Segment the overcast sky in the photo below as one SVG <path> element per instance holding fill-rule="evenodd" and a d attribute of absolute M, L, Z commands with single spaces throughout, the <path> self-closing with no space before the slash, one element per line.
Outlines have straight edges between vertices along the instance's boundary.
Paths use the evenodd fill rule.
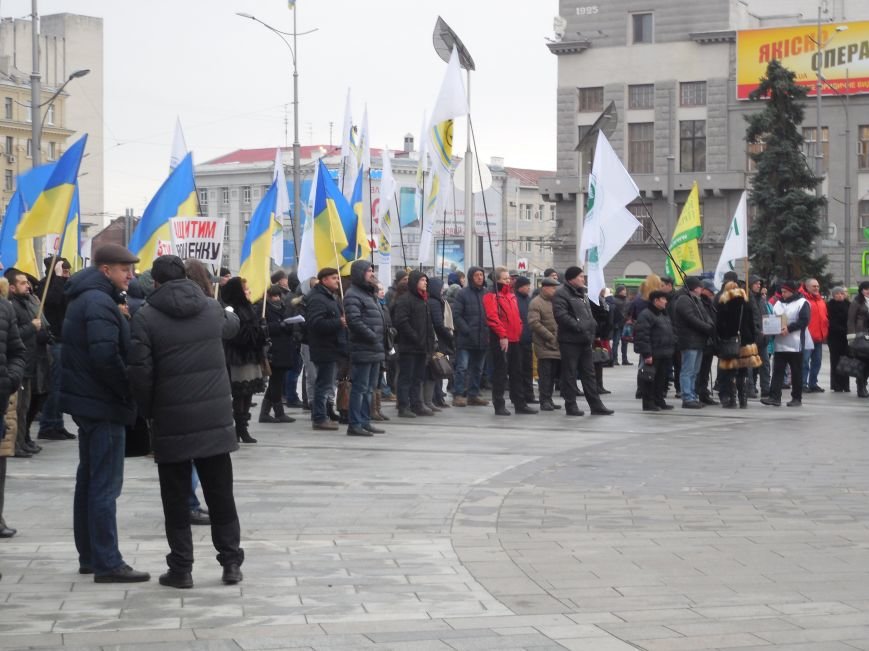
<path fill-rule="evenodd" d="M 347 89 L 351 87 L 354 122 L 360 122 L 367 101 L 372 145 L 401 148 L 405 132 L 419 132 L 423 111 L 432 107 L 446 66 L 432 48 L 432 31 L 439 13 L 455 29 L 475 59 L 477 70 L 472 76 L 471 107 L 481 157 L 504 156 L 508 166 L 555 169 L 556 59 L 544 46 L 558 8 L 555 0 L 510 3 L 503 0 L 298 0 L 298 31 L 319 30 L 299 38 L 300 143 L 328 144 L 333 121 L 333 141 L 338 145 Z M 66 12 L 103 17 L 105 66 L 105 209 L 116 214 L 131 206 L 138 215 L 165 177 L 176 115 L 180 117 L 195 162 L 200 163 L 238 148 L 272 147 L 292 143 L 292 85 L 290 52 L 277 36 L 253 21 L 235 16 L 238 11 L 250 13 L 281 30 L 292 32 L 292 14 L 283 0 L 39 0 L 39 14 Z M 0 0 L 1 15 L 20 17 L 30 13 L 31 0 Z M 457 126 L 457 153 L 464 152 L 464 126 Z M 290 129 L 285 142 L 285 105 Z"/>

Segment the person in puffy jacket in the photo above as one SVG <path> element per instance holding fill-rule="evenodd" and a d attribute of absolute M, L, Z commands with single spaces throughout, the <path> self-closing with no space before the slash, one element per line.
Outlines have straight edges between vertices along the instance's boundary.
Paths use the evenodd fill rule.
<path fill-rule="evenodd" d="M 167 540 L 171 551 L 167 556 L 168 571 L 158 578 L 161 585 L 178 588 L 192 588 L 193 543 L 188 502 L 193 464 L 196 468 L 210 513 L 212 542 L 218 552 L 217 559 L 223 568 L 223 583 L 234 584 L 242 580 L 240 568 L 244 558 L 240 543 L 240 526 L 233 494 L 233 474 L 230 452 L 238 449 L 235 432 L 230 384 L 223 349 L 223 341 L 234 336 L 239 330 L 239 318 L 222 308 L 216 300 L 207 297 L 196 283 L 187 279 L 183 262 L 176 255 L 159 256 L 154 262 L 152 272 L 155 290 L 133 318 L 129 365 L 131 387 L 143 416 L 150 419 L 155 460 L 157 464 Z"/>
<path fill-rule="evenodd" d="M 455 345 L 452 327 L 453 323 L 451 307 L 444 297 L 443 281 L 439 278 L 433 277 L 428 279 L 428 301 L 431 318 L 437 340 L 436 352 L 451 357 L 455 352 Z M 428 369 L 423 391 L 424 404 L 429 410 L 440 411 L 449 406 L 445 401 L 442 380 L 433 377 Z"/>
<path fill-rule="evenodd" d="M 544 278 L 537 296 L 532 299 L 528 311 L 528 323 L 532 333 L 533 350 L 537 358 L 539 397 L 541 411 L 551 411 L 562 408 L 553 402 L 553 397 L 555 382 L 559 376 L 560 352 L 557 335 L 557 326 L 552 307 L 552 299 L 557 288 L 560 284 L 557 280 L 550 278 Z"/>
<path fill-rule="evenodd" d="M 811 336 L 813 347 L 804 349 L 803 370 L 803 391 L 811 393 L 823 393 L 824 389 L 818 384 L 823 354 L 823 344 L 827 342 L 829 334 L 829 317 L 826 303 L 820 292 L 820 286 L 818 280 L 811 278 L 804 282 L 801 292 L 810 305 L 811 315 L 807 333 Z"/>
<path fill-rule="evenodd" d="M 265 311 L 266 325 L 270 341 L 268 355 L 271 368 L 267 389 L 262 402 L 258 420 L 262 423 L 290 423 L 296 420 L 285 413 L 283 404 L 284 382 L 290 370 L 297 366 L 299 352 L 292 325 L 285 322 L 288 317 L 289 305 L 285 300 L 285 291 L 280 285 L 276 284 L 269 287 L 264 298 L 266 302 Z M 261 310 L 259 303 L 256 310 Z M 270 415 L 273 410 L 274 416 Z"/>
<path fill-rule="evenodd" d="M 480 397 L 480 388 L 482 373 L 489 344 L 489 330 L 486 320 L 483 298 L 486 292 L 485 281 L 485 274 L 482 268 L 474 266 L 468 269 L 467 284 L 456 296 L 452 304 L 456 346 L 456 360 L 453 384 L 453 406 L 457 407 L 489 405 L 488 401 Z"/>
<path fill-rule="evenodd" d="M 516 297 L 508 269 L 498 266 L 494 271 L 495 284 L 493 290 L 483 296 L 483 301 L 486 319 L 490 331 L 489 342 L 489 349 L 492 362 L 492 396 L 495 415 L 511 415 L 510 411 L 506 409 L 504 395 L 509 379 L 509 395 L 517 414 L 534 414 L 538 411 L 528 406 L 522 382 L 521 339 L 523 328 Z"/>
<path fill-rule="evenodd" d="M 17 320 L 14 310 L 8 300 L 8 281 L 4 278 L 0 278 L 0 538 L 10 538 L 16 534 L 17 530 L 8 526 L 3 516 L 3 508 L 4 504 L 7 457 L 14 453 L 14 443 L 17 433 L 14 429 L 17 423 L 16 413 L 17 391 L 24 373 L 26 352 L 26 348 L 21 340 L 17 326 Z"/>
<path fill-rule="evenodd" d="M 634 343 L 636 352 L 640 355 L 641 364 L 654 367 L 654 381 L 641 383 L 643 411 L 657 411 L 673 409 L 665 401 L 669 372 L 675 350 L 676 341 L 670 318 L 666 309 L 669 293 L 661 290 L 654 290 L 649 295 L 647 308 L 641 312 L 636 322 L 634 332 Z"/>
<path fill-rule="evenodd" d="M 698 409 L 702 408 L 696 385 L 708 339 L 714 336 L 715 324 L 709 313 L 702 303 L 700 297 L 703 290 L 702 280 L 695 276 L 689 276 L 685 278 L 683 290 L 676 293 L 671 311 L 672 320 L 677 339 L 677 344 L 681 357 L 680 381 L 679 388 L 682 394 L 683 408 Z"/>
<path fill-rule="evenodd" d="M 429 305 L 428 278 L 424 273 L 415 270 L 410 272 L 407 291 L 398 297 L 391 312 L 393 326 L 397 331 L 396 348 L 399 354 L 398 413 L 400 417 L 432 416 L 434 412 L 423 405 L 422 386 L 425 379 L 427 363 L 435 349 L 435 334 Z"/>
<path fill-rule="evenodd" d="M 600 399 L 592 356 L 592 346 L 598 326 L 590 307 L 585 285 L 585 275 L 580 267 L 571 266 L 564 273 L 565 283 L 557 289 L 553 298 L 553 311 L 557 324 L 561 361 L 560 376 L 561 394 L 565 401 L 566 416 L 581 416 L 585 413 L 578 408 L 576 400 L 578 394 L 576 385 L 577 373 L 579 374 L 586 399 L 593 415 L 609 415 L 614 412 L 607 408 Z"/>

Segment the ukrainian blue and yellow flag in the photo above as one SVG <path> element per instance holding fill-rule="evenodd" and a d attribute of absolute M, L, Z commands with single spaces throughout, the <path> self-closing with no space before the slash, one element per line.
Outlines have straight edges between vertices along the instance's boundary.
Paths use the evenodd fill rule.
<path fill-rule="evenodd" d="M 341 271 L 343 275 L 349 275 L 350 264 L 355 260 L 369 257 L 372 252 L 364 224 L 364 213 L 363 170 L 360 165 L 350 202 L 351 211 L 349 215 L 341 214 L 342 225 L 348 244 L 341 253 L 345 261 Z"/>
<path fill-rule="evenodd" d="M 16 237 L 21 240 L 59 233 L 64 231 L 76 186 L 78 174 L 88 135 L 84 135 L 63 154 L 56 164 L 50 176 L 29 211 L 20 222 L 16 231 Z"/>
<path fill-rule="evenodd" d="M 275 229 L 275 218 L 277 207 L 277 185 L 274 181 L 252 215 L 241 251 L 241 263 L 239 275 L 247 280 L 247 285 L 251 292 L 250 301 L 256 302 L 265 297 L 266 290 L 270 284 L 272 240 Z"/>
<path fill-rule="evenodd" d="M 140 260 L 136 267 L 141 270 L 150 269 L 155 258 L 167 251 L 159 249 L 171 248 L 171 233 L 169 220 L 174 217 L 195 217 L 198 213 L 198 198 L 196 192 L 193 169 L 192 153 L 188 153 L 172 171 L 149 203 L 130 239 L 129 248 Z"/>
<path fill-rule="evenodd" d="M 313 230 L 314 250 L 318 270 L 327 267 L 332 267 L 340 270 L 346 261 L 340 253 L 346 249 L 348 241 L 342 219 L 342 214 L 352 213 L 346 200 L 332 178 L 326 167 L 320 159 L 315 196 L 313 207 Z"/>
<path fill-rule="evenodd" d="M 0 231 L 0 267 L 5 270 L 13 267 L 37 277 L 40 275 L 37 266 L 32 238 L 21 240 L 15 239 L 15 233 L 25 212 L 24 203 L 20 190 L 16 190 L 7 206 Z"/>
<path fill-rule="evenodd" d="M 80 250 L 81 244 L 80 206 L 79 199 L 79 188 L 77 184 L 76 185 L 65 228 L 61 235 L 61 241 L 59 249 L 59 256 L 69 261 L 73 273 L 79 271 L 83 267 Z"/>

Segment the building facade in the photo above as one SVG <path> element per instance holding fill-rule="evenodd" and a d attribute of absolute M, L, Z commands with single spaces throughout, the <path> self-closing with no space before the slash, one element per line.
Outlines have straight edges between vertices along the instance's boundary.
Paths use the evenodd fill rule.
<path fill-rule="evenodd" d="M 505 167 L 502 159 L 494 159 L 489 166 L 493 181 L 483 196 L 476 194 L 474 203 L 477 240 L 476 259 L 485 259 L 487 266 L 504 264 L 514 269 L 523 261 L 529 272 L 540 272 L 551 264 L 555 220 L 553 207 L 542 200 L 537 184 L 539 178 L 552 172 Z M 234 272 L 238 269 L 241 250 L 250 217 L 272 181 L 276 149 L 247 149 L 233 152 L 196 166 L 195 173 L 202 213 L 212 217 L 226 219 L 224 261 Z M 408 149 L 391 152 L 392 171 L 397 183 L 396 200 L 402 228 L 393 230 L 392 263 L 394 267 L 417 266 L 421 234 L 430 216 L 423 214 L 420 219 L 416 190 L 417 152 L 412 150 L 412 139 L 407 139 Z M 451 194 L 446 213 L 436 217 L 433 226 L 432 250 L 424 267 L 436 273 L 464 268 L 464 193 L 456 188 Z M 342 167 L 340 147 L 315 145 L 301 147 L 301 202 L 304 211 L 316 166 L 321 159 L 341 185 Z M 366 219 L 371 212 L 376 216 L 365 226 L 369 235 L 379 232 L 376 217 L 380 200 L 381 150 L 372 150 L 371 182 L 364 185 Z M 284 170 L 292 198 L 292 148 L 281 149 Z M 285 266 L 294 266 L 291 226 L 285 225 Z"/>
<path fill-rule="evenodd" d="M 694 182 L 698 182 L 704 231 L 700 246 L 705 272 L 714 271 L 740 195 L 751 183 L 752 166 L 745 141 L 745 116 L 762 109 L 762 103 L 736 99 L 738 30 L 817 23 L 818 2 L 777 2 L 729 0 L 615 0 L 597 5 L 561 0 L 558 5 L 563 27 L 547 47 L 558 57 L 557 132 L 557 174 L 540 180 L 542 196 L 555 203 L 557 227 L 556 265 L 561 268 L 576 261 L 576 227 L 583 213 L 576 194 L 585 202 L 591 161 L 590 151 L 576 152 L 581 137 L 612 102 L 615 112 L 598 122 L 640 189 L 640 197 L 628 207 L 643 225 L 606 269 L 607 280 L 627 275 L 663 274 L 665 254 L 653 240 L 670 240 L 677 218 Z M 822 97 L 821 124 L 824 183 L 822 189 L 829 205 L 822 219 L 823 239 L 816 244 L 819 251 L 831 257 L 829 270 L 838 281 L 844 277 L 846 224 L 851 230 L 851 279 L 860 279 L 862 251 L 869 245 L 863 233 L 869 222 L 869 95 L 853 95 L 848 107 L 840 96 Z M 822 6 L 824 30 L 839 22 L 869 19 L 869 5 L 855 0 L 842 0 Z M 813 160 L 817 118 L 814 99 L 808 99 L 803 126 L 807 161 Z M 844 209 L 846 187 L 853 188 L 850 219 Z M 851 161 L 845 160 L 845 131 L 851 134 Z"/>
<path fill-rule="evenodd" d="M 104 211 L 103 154 L 103 52 L 102 19 L 64 13 L 40 17 L 39 51 L 42 101 L 48 101 L 74 71 L 89 69 L 88 75 L 73 80 L 51 104 L 40 109 L 44 120 L 40 157 L 45 162 L 56 160 L 69 144 L 88 133 L 86 155 L 81 164 L 79 185 L 83 227 L 87 224 L 101 225 Z M 0 145 L 4 146 L 0 165 L 5 172 L 1 206 L 4 211 L 11 194 L 8 181 L 11 176 L 14 191 L 14 178 L 31 168 L 30 74 L 32 70 L 32 33 L 30 20 L 5 18 L 0 21 L 0 90 L 3 94 L 4 110 L 0 117 Z"/>

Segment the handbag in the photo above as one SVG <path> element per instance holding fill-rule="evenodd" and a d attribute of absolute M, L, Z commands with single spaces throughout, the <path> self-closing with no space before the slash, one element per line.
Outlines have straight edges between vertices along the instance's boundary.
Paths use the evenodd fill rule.
<path fill-rule="evenodd" d="M 865 367 L 864 363 L 857 359 L 852 357 L 843 356 L 840 357 L 836 367 L 836 372 L 840 375 L 849 376 L 862 380 L 865 376 Z"/>
<path fill-rule="evenodd" d="M 602 340 L 596 338 L 593 343 L 592 358 L 593 364 L 605 364 L 609 362 L 611 358 L 610 352 Z"/>
<path fill-rule="evenodd" d="M 348 377 L 337 382 L 336 403 L 336 408 L 340 411 L 349 411 L 349 407 L 351 383 Z"/>
<path fill-rule="evenodd" d="M 740 355 L 741 341 L 741 328 L 744 305 L 740 306 L 739 317 L 739 326 L 736 336 L 718 340 L 717 355 L 722 360 L 738 359 Z"/>
<path fill-rule="evenodd" d="M 630 321 L 624 324 L 621 337 L 621 341 L 626 342 L 633 342 L 634 338 L 634 322 Z"/>
<path fill-rule="evenodd" d="M 432 377 L 437 380 L 450 379 L 453 375 L 453 368 L 451 362 L 446 356 L 439 352 L 435 352 L 429 360 L 429 370 Z"/>
<path fill-rule="evenodd" d="M 638 370 L 638 381 L 645 383 L 650 383 L 654 382 L 656 371 L 654 366 L 642 363 Z"/>
<path fill-rule="evenodd" d="M 869 334 L 863 332 L 857 334 L 849 343 L 849 348 L 853 357 L 869 358 Z"/>

